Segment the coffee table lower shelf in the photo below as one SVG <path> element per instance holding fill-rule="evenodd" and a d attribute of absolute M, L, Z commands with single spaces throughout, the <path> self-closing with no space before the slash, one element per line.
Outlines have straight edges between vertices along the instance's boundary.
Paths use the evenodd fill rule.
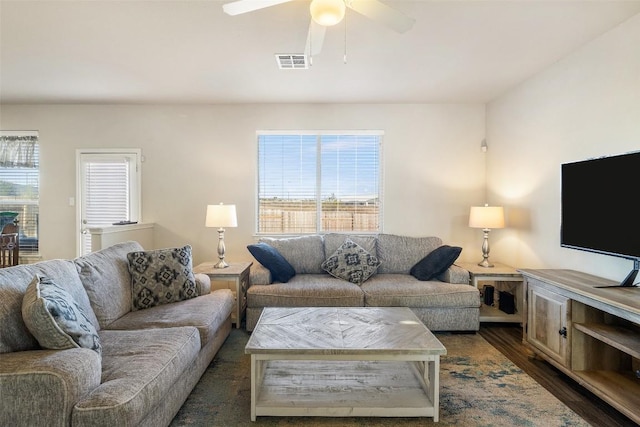
<path fill-rule="evenodd" d="M 351 417 L 355 416 L 372 417 L 431 417 L 438 421 L 438 384 L 439 356 L 432 356 L 433 360 L 424 361 L 332 360 L 252 360 L 252 374 L 256 374 L 254 383 L 255 405 L 252 409 L 252 421 L 257 416 L 296 416 Z"/>

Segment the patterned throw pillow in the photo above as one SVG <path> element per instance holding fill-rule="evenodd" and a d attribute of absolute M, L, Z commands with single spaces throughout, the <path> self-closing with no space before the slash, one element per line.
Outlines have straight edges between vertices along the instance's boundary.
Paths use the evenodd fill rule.
<path fill-rule="evenodd" d="M 143 309 L 193 298 L 199 296 L 192 268 L 192 249 L 190 245 L 179 248 L 173 248 L 145 251 L 137 251 L 128 253 L 127 255 L 132 282 L 132 311 Z"/>
<path fill-rule="evenodd" d="M 23 319 L 28 329 L 43 348 L 61 350 L 81 347 L 91 349 L 101 355 L 102 349 L 97 331 L 83 310 L 68 292 L 48 278 L 36 276 L 28 286 L 23 298 L 22 309 Z"/>
<path fill-rule="evenodd" d="M 328 258 L 322 264 L 322 268 L 334 277 L 346 280 L 352 283 L 361 284 L 373 275 L 380 264 L 378 258 L 372 255 L 363 248 L 351 240 L 347 238 L 339 248 Z"/>

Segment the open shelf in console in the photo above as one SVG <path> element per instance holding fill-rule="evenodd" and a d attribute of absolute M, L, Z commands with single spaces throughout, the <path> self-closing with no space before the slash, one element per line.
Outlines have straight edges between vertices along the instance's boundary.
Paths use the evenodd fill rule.
<path fill-rule="evenodd" d="M 573 371 L 577 381 L 586 388 L 606 401 L 628 417 L 638 423 L 638 417 L 637 408 L 640 408 L 640 386 L 639 381 L 632 372 L 598 371 Z"/>
<path fill-rule="evenodd" d="M 629 327 L 614 325 L 610 325 L 594 323 L 574 323 L 573 326 L 580 331 L 617 349 L 635 358 L 640 359 L 640 347 L 639 332 Z"/>
<path fill-rule="evenodd" d="M 640 326 L 634 323 L 602 310 L 574 300 L 572 304 L 573 317 L 572 356 L 571 368 L 578 381 L 583 385 L 637 422 L 640 416 L 637 411 L 640 406 L 640 347 Z"/>

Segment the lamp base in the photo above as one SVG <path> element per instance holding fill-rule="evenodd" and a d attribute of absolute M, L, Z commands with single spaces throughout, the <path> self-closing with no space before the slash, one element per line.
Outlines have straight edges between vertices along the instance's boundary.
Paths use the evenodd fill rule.
<path fill-rule="evenodd" d="M 219 260 L 214 266 L 214 268 L 225 268 L 229 266 L 224 260 L 225 256 L 224 232 L 224 228 L 219 228 L 218 230 L 219 238 L 217 250 L 218 254 Z"/>
<path fill-rule="evenodd" d="M 494 265 L 490 263 L 488 259 L 490 250 L 488 237 L 489 235 L 490 229 L 485 228 L 484 230 L 483 228 L 483 240 L 482 249 L 483 259 L 478 265 L 482 267 L 489 268 L 494 267 Z"/>
<path fill-rule="evenodd" d="M 220 259 L 216 264 L 214 264 L 213 268 L 218 268 L 218 269 L 222 268 L 226 268 L 229 267 L 229 264 L 224 261 L 224 259 Z"/>
<path fill-rule="evenodd" d="M 476 265 L 487 268 L 491 268 L 494 267 L 494 264 L 492 264 L 487 260 L 489 259 L 482 259 L 484 260 L 480 262 Z"/>

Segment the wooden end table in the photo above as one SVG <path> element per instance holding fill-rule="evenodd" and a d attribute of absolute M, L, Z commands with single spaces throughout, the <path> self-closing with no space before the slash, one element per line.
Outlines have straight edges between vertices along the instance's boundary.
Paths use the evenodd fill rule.
<path fill-rule="evenodd" d="M 249 273 L 252 262 L 230 263 L 228 267 L 224 268 L 214 268 L 214 262 L 206 262 L 198 265 L 193 269 L 194 273 L 199 273 L 206 274 L 212 282 L 218 281 L 232 283 L 233 285 L 231 289 L 234 295 L 236 307 L 232 315 L 232 322 L 236 324 L 236 328 L 240 328 L 246 310 L 247 302 L 246 292 L 249 287 Z"/>
<path fill-rule="evenodd" d="M 501 263 L 494 262 L 494 267 L 484 267 L 477 265 L 477 263 L 464 262 L 455 264 L 469 271 L 470 277 L 470 284 L 480 289 L 484 284 L 480 282 L 513 282 L 516 287 L 516 292 L 514 296 L 516 300 L 516 310 L 514 314 L 509 314 L 499 310 L 497 306 L 488 306 L 482 301 L 480 309 L 480 322 L 490 322 L 519 323 L 524 325 L 526 321 L 525 310 L 526 312 L 525 299 L 526 291 L 524 281 L 522 274 L 512 267 Z M 495 300 L 498 300 L 497 295 L 494 295 Z"/>

